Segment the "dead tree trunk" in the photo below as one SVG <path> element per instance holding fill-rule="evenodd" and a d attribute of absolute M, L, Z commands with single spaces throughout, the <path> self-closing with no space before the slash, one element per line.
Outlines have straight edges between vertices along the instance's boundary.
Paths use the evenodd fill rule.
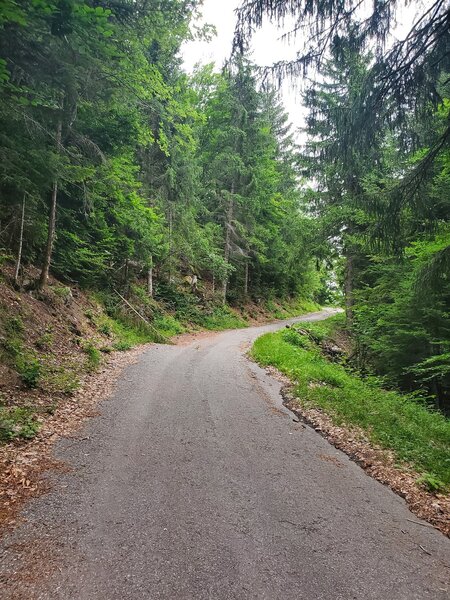
<path fill-rule="evenodd" d="M 16 262 L 14 276 L 14 282 L 17 286 L 18 282 L 21 264 L 23 244 L 23 236 L 24 226 L 25 214 L 26 194 L 24 192 L 22 203 L 21 217 L 20 228 L 19 241 Z"/>
<path fill-rule="evenodd" d="M 43 264 L 38 285 L 38 290 L 43 290 L 47 284 L 52 255 L 55 234 L 56 222 L 57 197 L 58 193 L 58 177 L 55 176 L 52 189 L 51 198 L 48 229 L 46 248 L 44 255 Z M 56 135 L 56 141 L 57 153 L 60 152 L 62 132 L 62 115 L 60 115 L 57 126 Z"/>

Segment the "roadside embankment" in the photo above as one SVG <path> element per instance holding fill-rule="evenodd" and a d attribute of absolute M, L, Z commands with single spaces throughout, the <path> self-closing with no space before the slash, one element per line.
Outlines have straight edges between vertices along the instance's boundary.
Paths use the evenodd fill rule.
<path fill-rule="evenodd" d="M 256 340 L 251 352 L 259 364 L 276 370 L 285 377 L 285 403 L 292 410 L 360 464 L 369 474 L 386 484 L 403 497 L 414 512 L 446 533 L 450 533 L 450 504 L 448 494 L 450 483 L 450 421 L 417 398 L 382 388 L 378 380 L 370 377 L 363 378 L 345 368 L 345 351 L 335 343 L 341 315 L 320 323 L 303 324 L 263 336 Z"/>

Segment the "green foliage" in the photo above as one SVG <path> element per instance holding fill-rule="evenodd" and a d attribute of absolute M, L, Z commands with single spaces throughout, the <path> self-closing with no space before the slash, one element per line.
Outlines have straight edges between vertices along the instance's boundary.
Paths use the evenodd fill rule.
<path fill-rule="evenodd" d="M 316 342 L 320 342 L 334 337 L 338 333 L 345 330 L 346 322 L 344 313 L 338 313 L 324 320 L 313 322 L 308 322 L 302 323 L 296 326 L 304 330 L 308 331 L 312 339 Z"/>
<path fill-rule="evenodd" d="M 314 213 L 319 216 L 316 241 L 318 257 L 334 271 L 335 278 L 344 288 L 348 330 L 353 335 L 355 352 L 352 361 L 358 371 L 380 375 L 387 386 L 421 394 L 445 413 L 450 410 L 449 322 L 450 292 L 449 284 L 450 262 L 449 236 L 450 192 L 448 137 L 449 101 L 448 79 L 444 72 L 432 75 L 441 100 L 434 109 L 429 103 L 425 112 L 411 115 L 400 129 L 397 118 L 372 129 L 370 143 L 362 143 L 366 134 L 361 129 L 367 126 L 358 108 L 372 76 L 373 57 L 356 52 L 351 39 L 345 38 L 339 53 L 321 65 L 321 81 L 313 83 L 304 96 L 308 110 L 306 155 L 302 161 L 305 175 L 314 179 L 314 186 L 305 193 Z"/>
<path fill-rule="evenodd" d="M 123 340 L 116 342 L 113 346 L 114 349 L 118 351 L 127 351 L 131 349 L 133 347 L 131 343 Z"/>
<path fill-rule="evenodd" d="M 15 357 L 15 367 L 25 385 L 29 388 L 36 388 L 41 380 L 42 374 L 42 364 L 38 357 L 32 352 L 22 350 L 20 354 Z"/>
<path fill-rule="evenodd" d="M 283 340 L 292 345 L 295 346 L 306 349 L 311 348 L 311 344 L 309 340 L 304 336 L 300 334 L 294 329 L 288 329 L 283 332 Z"/>
<path fill-rule="evenodd" d="M 297 167 L 298 155 L 286 116 L 274 91 L 259 89 L 250 62 L 239 59 L 218 75 L 207 66 L 190 78 L 181 71 L 177 53 L 183 41 L 190 37 L 189 24 L 197 1 L 172 0 L 168 3 L 152 0 L 144 6 L 121 2 L 96 8 L 81 0 L 64 3 L 64 10 L 49 2 L 21 3 L 1 8 L 4 16 L 0 54 L 6 78 L 0 88 L 0 158 L 0 207 L 3 217 L 0 241 L 10 255 L 16 255 L 22 206 L 24 210 L 22 260 L 24 264 L 40 262 L 49 237 L 54 238 L 51 260 L 53 273 L 62 280 L 107 292 L 117 289 L 138 298 L 146 313 L 152 311 L 142 282 L 152 268 L 155 294 L 173 310 L 175 319 L 198 321 L 200 312 L 195 304 L 209 285 L 224 290 L 235 304 L 253 298 L 294 296 L 302 289 L 313 295 L 311 220 L 301 212 Z M 200 283 L 189 300 L 176 298 L 178 281 L 195 275 Z M 57 235 L 49 231 L 48 204 L 56 182 Z M 54 295 L 67 303 L 71 292 L 67 286 L 52 286 Z M 179 325 L 165 323 L 162 330 L 179 330 Z M 9 76 L 20 71 L 20 83 Z M 54 145 L 60 130 L 62 143 Z M 218 292 L 211 303 L 218 303 Z"/>
<path fill-rule="evenodd" d="M 52 346 L 53 342 L 53 334 L 51 331 L 47 331 L 41 335 L 36 341 L 35 343 L 36 347 L 40 350 L 46 350 L 50 348 Z"/>
<path fill-rule="evenodd" d="M 180 334 L 186 331 L 185 327 L 173 316 L 168 314 L 156 317 L 152 324 L 161 334 L 163 336 L 167 338 L 171 337 L 171 336 Z"/>
<path fill-rule="evenodd" d="M 204 328 L 210 330 L 222 330 L 246 327 L 248 323 L 234 312 L 231 308 L 224 306 L 215 308 L 215 309 L 201 318 L 201 323 Z"/>
<path fill-rule="evenodd" d="M 104 322 L 99 325 L 98 326 L 98 330 L 103 334 L 109 337 L 110 337 L 112 333 L 112 329 L 110 323 L 106 322 Z"/>
<path fill-rule="evenodd" d="M 85 353 L 87 357 L 86 369 L 90 372 L 97 370 L 100 364 L 101 360 L 101 354 L 100 352 L 93 342 L 88 340 L 84 342 L 82 348 Z"/>
<path fill-rule="evenodd" d="M 450 364 L 449 357 L 450 321 L 449 312 L 450 284 L 444 270 L 439 269 L 435 276 L 432 271 L 433 265 L 448 245 L 447 235 L 438 235 L 412 244 L 404 260 L 378 259 L 366 272 L 373 282 L 372 287 L 365 287 L 356 293 L 354 332 L 366 353 L 365 359 L 392 385 L 398 385 L 407 390 L 421 389 L 435 396 L 435 401 L 445 409 L 445 400 L 450 394 Z"/>
<path fill-rule="evenodd" d="M 53 292 L 56 296 L 64 301 L 68 301 L 72 294 L 71 291 L 70 287 L 66 286 L 52 286 L 52 290 Z"/>
<path fill-rule="evenodd" d="M 5 0 L 0 9 L 0 263 L 7 264 L 22 250 L 22 266 L 40 265 L 50 239 L 50 268 L 66 285 L 52 285 L 54 304 L 71 303 L 77 285 L 100 292 L 109 318 L 99 317 L 95 310 L 85 313 L 99 333 L 110 338 L 105 348 L 128 348 L 140 342 L 162 341 L 192 325 L 219 329 L 244 326 L 246 321 L 221 304 L 243 306 L 250 301 L 268 308 L 275 319 L 315 309 L 318 303 L 341 303 L 344 289 L 349 330 L 354 338 L 354 367 L 382 377 L 387 386 L 423 394 L 445 412 L 450 407 L 449 238 L 450 192 L 448 34 L 435 36 L 438 16 L 427 13 L 408 39 L 380 61 L 382 53 L 366 54 L 364 41 L 382 38 L 391 25 L 389 15 L 376 5 L 369 21 L 360 22 L 348 2 L 313 3 L 257 0 L 241 17 L 238 33 L 248 19 L 256 25 L 266 11 L 276 19 L 293 13 L 302 27 L 318 19 L 311 45 L 321 44 L 319 74 L 304 92 L 307 143 L 300 150 L 278 95 L 267 83 L 260 86 L 254 65 L 243 55 L 234 55 L 220 74 L 207 65 L 188 77 L 180 67 L 179 48 L 191 35 L 189 26 L 199 4 L 197 0 L 95 3 L 77 0 L 65 2 Z M 4 326 L 3 352 L 28 386 L 36 386 L 42 377 L 40 362 L 33 353 L 22 354 L 25 332 L 19 316 Z M 88 368 L 95 368 L 100 358 L 98 348 L 86 346 Z M 51 231 L 49 213 L 53 189 L 56 193 L 56 231 Z M 35 285 L 21 269 L 15 285 L 31 290 Z M 53 340 L 46 333 L 35 344 L 39 350 L 49 349 Z M 393 60 L 406 60 L 410 54 L 421 57 L 406 69 Z M 306 68 L 316 54 L 305 54 L 299 64 Z M 330 18 L 340 35 L 327 35 Z M 128 300 L 139 315 L 119 299 L 117 292 Z"/>
<path fill-rule="evenodd" d="M 49 369 L 47 368 L 43 376 L 42 385 L 53 392 L 58 392 L 70 396 L 80 387 L 80 380 L 74 367 L 61 365 L 60 367 Z"/>
<path fill-rule="evenodd" d="M 450 484 L 450 423 L 442 414 L 428 409 L 418 398 L 382 389 L 375 380 L 364 380 L 347 372 L 342 365 L 330 362 L 323 356 L 318 348 L 304 349 L 282 331 L 274 334 L 267 334 L 259 338 L 253 346 L 252 354 L 261 365 L 273 365 L 292 379 L 295 385 L 294 391 L 300 402 L 306 406 L 319 407 L 330 415 L 336 424 L 356 425 L 364 430 L 373 442 L 384 448 L 393 450 L 399 460 L 412 464 L 417 471 L 427 473 L 427 481 L 441 480 L 447 488 Z M 310 325 L 311 330 L 317 325 Z"/>
<path fill-rule="evenodd" d="M 434 493 L 445 492 L 447 487 L 445 483 L 440 479 L 432 474 L 426 473 L 417 479 L 417 483 L 423 486 L 428 491 Z"/>
<path fill-rule="evenodd" d="M 5 323 L 5 329 L 6 333 L 12 337 L 23 334 L 24 330 L 24 324 L 22 318 L 19 316 L 12 316 L 7 319 Z"/>
<path fill-rule="evenodd" d="M 36 419 L 35 414 L 32 410 L 28 408 L 10 407 L 0 406 L 0 442 L 8 442 L 17 439 L 31 439 L 36 435 L 39 430 L 40 424 Z"/>
<path fill-rule="evenodd" d="M 23 339 L 25 332 L 25 328 L 22 317 L 19 315 L 6 318 L 4 321 L 4 328 L 6 336 L 2 339 L 3 352 L 7 355 L 3 357 L 19 374 L 24 385 L 29 388 L 37 388 L 42 375 L 42 366 L 41 362 L 34 351 L 27 349 L 24 345 Z"/>

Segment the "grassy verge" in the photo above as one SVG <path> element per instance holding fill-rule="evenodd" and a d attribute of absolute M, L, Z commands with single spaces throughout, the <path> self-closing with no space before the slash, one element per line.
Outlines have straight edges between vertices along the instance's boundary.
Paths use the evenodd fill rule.
<path fill-rule="evenodd" d="M 362 379 L 346 371 L 343 365 L 330 361 L 322 354 L 319 346 L 309 337 L 290 328 L 276 333 L 264 335 L 257 339 L 252 349 L 252 355 L 261 365 L 272 365 L 291 378 L 295 386 L 294 391 L 301 405 L 321 409 L 329 415 L 337 425 L 355 425 L 364 430 L 372 442 L 382 447 L 393 451 L 398 461 L 411 464 L 417 472 L 422 474 L 422 481 L 431 490 L 448 490 L 450 486 L 450 422 L 441 414 L 430 409 L 419 400 L 410 396 L 382 389 L 376 380 Z M 308 324 L 308 328 L 317 340 L 325 338 L 334 330 L 340 317 L 333 317 L 317 324 Z"/>
<path fill-rule="evenodd" d="M 248 321 L 237 313 L 227 306 L 221 306 L 216 308 L 208 314 L 204 315 L 199 322 L 199 324 L 203 329 L 220 331 L 228 329 L 241 328 L 245 327 L 249 325 Z"/>
<path fill-rule="evenodd" d="M 299 298 L 294 298 L 290 299 L 276 301 L 270 300 L 266 301 L 265 308 L 270 317 L 277 319 L 286 319 L 304 314 L 310 312 L 314 312 L 320 310 L 321 306 L 310 300 Z"/>

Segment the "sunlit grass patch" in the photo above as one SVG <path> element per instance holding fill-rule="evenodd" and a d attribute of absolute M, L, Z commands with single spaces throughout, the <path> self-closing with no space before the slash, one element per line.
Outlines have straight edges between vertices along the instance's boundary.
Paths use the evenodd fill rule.
<path fill-rule="evenodd" d="M 265 335 L 257 339 L 252 349 L 252 355 L 261 365 L 272 365 L 291 378 L 294 384 L 294 392 L 302 405 L 321 409 L 330 415 L 336 424 L 356 425 L 366 432 L 370 440 L 384 448 L 393 450 L 398 460 L 409 463 L 428 480 L 432 480 L 434 487 L 450 487 L 450 422 L 440 413 L 430 409 L 418 399 L 408 395 L 382 389 L 376 380 L 365 380 L 346 371 L 343 365 L 331 362 L 321 354 L 320 349 L 304 336 L 304 345 L 296 341 L 300 335 L 285 330 Z M 308 324 L 308 328 L 317 336 L 325 335 L 335 326 L 336 320 L 330 319 L 319 324 Z"/>

